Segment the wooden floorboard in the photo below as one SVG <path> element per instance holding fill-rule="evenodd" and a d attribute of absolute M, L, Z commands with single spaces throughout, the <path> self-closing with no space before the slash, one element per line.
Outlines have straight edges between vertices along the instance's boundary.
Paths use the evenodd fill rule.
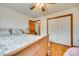
<path fill-rule="evenodd" d="M 66 50 L 70 48 L 70 46 L 63 45 L 51 42 L 50 45 L 50 56 L 63 56 Z"/>

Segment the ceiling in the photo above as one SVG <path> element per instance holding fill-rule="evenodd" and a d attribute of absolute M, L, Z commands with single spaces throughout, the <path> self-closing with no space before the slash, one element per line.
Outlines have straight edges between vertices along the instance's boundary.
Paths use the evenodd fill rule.
<path fill-rule="evenodd" d="M 75 7 L 78 7 L 79 5 L 78 3 L 62 3 L 50 4 L 46 4 L 47 8 L 46 6 L 46 10 L 47 11 L 43 12 L 38 8 L 33 9 L 35 10 L 30 10 L 31 4 L 32 3 L 1 3 L 0 5 L 2 5 L 9 8 L 21 13 L 27 16 L 35 18 L 33 17 L 39 17 L 43 15 L 47 15 L 53 13 L 61 11 Z"/>

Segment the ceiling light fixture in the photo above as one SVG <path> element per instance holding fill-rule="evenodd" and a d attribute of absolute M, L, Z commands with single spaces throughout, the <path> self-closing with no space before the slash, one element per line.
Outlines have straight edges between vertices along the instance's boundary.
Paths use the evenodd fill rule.
<path fill-rule="evenodd" d="M 37 2 L 36 7 L 41 8 L 45 6 L 45 4 L 43 3 L 38 3 Z"/>
<path fill-rule="evenodd" d="M 32 5 L 30 9 L 32 10 L 36 8 L 40 8 L 44 13 L 47 7 L 46 3 L 32 3 Z M 51 4 L 56 4 L 54 3 L 48 3 Z"/>

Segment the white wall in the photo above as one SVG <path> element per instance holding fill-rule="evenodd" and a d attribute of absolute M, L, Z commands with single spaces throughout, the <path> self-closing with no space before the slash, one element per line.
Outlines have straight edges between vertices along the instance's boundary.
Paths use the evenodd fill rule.
<path fill-rule="evenodd" d="M 24 15 L 20 13 L 6 7 L 2 6 L 0 6 L 0 28 L 20 28 L 24 29 L 28 28 L 28 20 L 30 20 L 30 17 Z"/>
<path fill-rule="evenodd" d="M 73 34 L 74 38 L 74 44 L 75 46 L 79 46 L 79 8 L 71 8 L 73 9 L 66 10 L 52 14 L 46 16 L 40 17 L 41 23 L 41 34 L 47 34 L 47 18 L 58 16 L 72 13 L 73 15 L 73 17 L 74 21 L 73 19 L 74 25 L 74 30 L 73 28 L 74 32 L 74 36 Z"/>

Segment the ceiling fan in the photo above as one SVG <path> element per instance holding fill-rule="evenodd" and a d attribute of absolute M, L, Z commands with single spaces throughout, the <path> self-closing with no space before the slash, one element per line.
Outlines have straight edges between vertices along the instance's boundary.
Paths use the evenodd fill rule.
<path fill-rule="evenodd" d="M 30 9 L 32 10 L 36 8 L 36 7 L 39 8 L 44 12 L 45 12 L 46 6 L 46 4 L 44 3 L 32 3 L 32 5 Z M 56 4 L 54 3 L 47 3 L 50 4 Z"/>

